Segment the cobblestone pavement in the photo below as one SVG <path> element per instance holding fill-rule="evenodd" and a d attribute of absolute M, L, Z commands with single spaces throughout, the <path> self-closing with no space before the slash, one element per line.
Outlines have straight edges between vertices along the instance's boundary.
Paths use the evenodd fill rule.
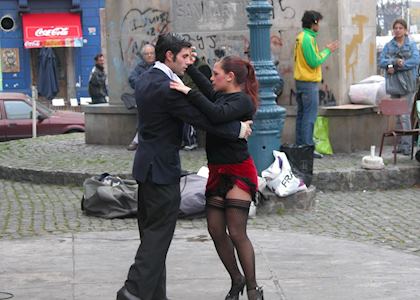
<path fill-rule="evenodd" d="M 36 139 L 24 139 L 0 143 L 0 165 L 5 166 L 12 166 L 13 168 L 32 169 L 42 171 L 60 171 L 98 174 L 106 172 L 114 174 L 131 174 L 133 160 L 135 151 L 126 151 L 126 146 L 120 145 L 89 145 L 85 144 L 84 133 L 75 133 L 71 134 L 40 137 Z M 197 171 L 201 166 L 206 165 L 205 151 L 201 149 L 193 151 L 180 151 L 182 159 L 182 167 L 186 170 Z"/>
<path fill-rule="evenodd" d="M 123 145 L 118 146 L 100 145 L 89 145 L 85 144 L 84 133 L 76 133 L 72 134 L 40 137 L 36 139 L 25 139 L 0 143 L 0 166 L 11 166 L 17 169 L 32 169 L 42 171 L 60 171 L 99 174 L 105 172 L 116 174 L 131 174 L 134 152 L 127 151 Z M 314 160 L 314 172 L 345 170 L 351 170 L 360 169 L 361 158 L 369 153 L 367 150 L 350 154 L 337 154 L 320 159 Z M 203 149 L 191 151 L 180 151 L 183 170 L 196 171 L 202 166 L 206 164 L 206 160 L 205 153 Z M 406 156 L 398 155 L 398 167 L 402 168 L 419 164 Z M 393 168 L 391 149 L 388 147 L 384 152 L 384 160 L 389 168 Z"/>
<path fill-rule="evenodd" d="M 384 191 L 317 193 L 317 206 L 313 211 L 289 214 L 260 216 L 249 221 L 249 227 L 257 229 L 276 229 L 330 236 L 350 240 L 376 244 L 420 255 L 420 188 L 412 189 Z M 86 216 L 80 211 L 81 188 L 51 185 L 39 185 L 27 183 L 0 180 L 0 239 L 17 239 L 27 237 L 75 232 L 91 232 L 136 229 L 137 225 L 135 219 L 119 219 L 109 220 Z M 191 228 L 205 228 L 206 224 L 204 218 L 195 220 L 180 220 L 178 226 L 186 229 Z"/>

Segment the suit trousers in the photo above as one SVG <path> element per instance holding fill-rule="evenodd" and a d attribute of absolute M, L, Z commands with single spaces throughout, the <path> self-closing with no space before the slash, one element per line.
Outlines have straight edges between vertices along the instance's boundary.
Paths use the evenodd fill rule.
<path fill-rule="evenodd" d="M 144 183 L 138 182 L 139 186 L 138 193 L 138 216 L 137 214 L 141 242 L 135 257 L 135 262 L 131 265 L 125 285 L 128 291 L 142 300 L 162 300 L 166 299 L 166 269 L 165 264 L 167 253 L 173 237 L 179 211 L 180 201 L 180 188 L 179 184 L 161 185 L 148 181 Z"/>

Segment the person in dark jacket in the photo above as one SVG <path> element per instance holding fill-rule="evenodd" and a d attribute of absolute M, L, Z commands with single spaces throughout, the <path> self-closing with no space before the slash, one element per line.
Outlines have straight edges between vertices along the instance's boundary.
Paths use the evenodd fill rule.
<path fill-rule="evenodd" d="M 197 130 L 193 126 L 189 124 L 185 124 L 183 131 L 183 150 L 193 150 L 198 147 Z M 203 58 L 195 57 L 193 64 L 204 76 L 210 80 L 212 73 L 210 66 L 206 62 L 204 56 Z M 195 84 L 191 77 L 186 73 L 182 78 L 183 83 L 187 86 L 194 90 L 198 90 L 198 88 Z M 196 53 L 195 47 L 191 48 L 195 55 Z"/>
<path fill-rule="evenodd" d="M 133 165 L 133 176 L 139 184 L 138 193 L 138 222 L 141 242 L 133 263 L 130 268 L 124 286 L 117 292 L 117 300 L 158 300 L 166 299 L 166 275 L 165 260 L 173 235 L 179 211 L 180 197 L 180 180 L 181 170 L 179 152 L 181 144 L 183 122 L 187 122 L 228 140 L 237 140 L 248 136 L 252 131 L 249 126 L 253 121 L 244 122 L 234 121 L 218 125 L 213 125 L 206 116 L 190 103 L 185 95 L 169 88 L 171 80 L 182 82 L 178 76 L 183 74 L 191 62 L 190 57 L 190 44 L 179 35 L 170 33 L 159 36 L 156 46 L 156 56 L 157 60 L 153 68 L 142 74 L 136 84 L 136 97 L 138 116 L 139 147 L 137 148 Z"/>
<path fill-rule="evenodd" d="M 208 162 L 209 174 L 206 189 L 206 208 L 208 229 L 220 258 L 231 277 L 231 289 L 224 300 L 238 300 L 246 285 L 249 300 L 263 300 L 263 289 L 257 285 L 255 271 L 255 258 L 253 246 L 247 235 L 246 228 L 250 205 L 255 198 L 257 187 L 257 171 L 253 160 L 248 151 L 247 141 L 238 139 L 234 140 L 215 135 L 209 131 L 206 140 L 206 150 Z M 253 66 L 248 62 L 236 56 L 227 56 L 215 64 L 213 69 L 212 84 L 194 67 L 190 66 L 187 71 L 201 91 L 196 91 L 178 82 L 171 82 L 171 87 L 187 95 L 190 102 L 198 108 L 215 124 L 237 120 L 241 121 L 251 119 L 256 111 L 258 104 L 258 84 Z M 245 276 L 241 275 L 235 256 L 235 248 Z"/>
<path fill-rule="evenodd" d="M 147 44 L 142 47 L 141 51 L 142 61 L 138 63 L 131 73 L 130 74 L 128 79 L 131 88 L 135 90 L 135 86 L 136 82 L 140 75 L 152 67 L 155 61 L 155 50 L 154 46 L 150 44 Z"/>
<path fill-rule="evenodd" d="M 106 75 L 104 69 L 104 64 L 105 62 L 103 54 L 97 54 L 94 59 L 95 61 L 95 65 L 90 75 L 89 82 L 88 91 L 90 96 L 92 100 L 92 104 L 105 103 L 107 102 L 106 97 L 108 94 L 106 83 Z"/>
<path fill-rule="evenodd" d="M 148 70 L 152 67 L 155 61 L 155 47 L 150 44 L 146 44 L 141 48 L 142 61 L 134 68 L 129 77 L 129 83 L 131 88 L 135 89 L 136 82 L 140 76 L 142 74 Z M 131 143 L 127 146 L 127 150 L 132 151 L 136 150 L 138 145 L 138 134 L 137 132 Z"/>

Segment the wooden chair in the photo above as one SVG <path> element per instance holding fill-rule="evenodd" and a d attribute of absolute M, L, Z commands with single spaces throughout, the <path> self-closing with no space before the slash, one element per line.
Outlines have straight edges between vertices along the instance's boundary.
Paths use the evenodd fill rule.
<path fill-rule="evenodd" d="M 408 107 L 407 101 L 403 97 L 398 99 L 383 99 L 379 104 L 379 112 L 384 115 L 388 117 L 388 130 L 383 133 L 381 143 L 379 155 L 380 157 L 382 154 L 383 146 L 385 137 L 393 137 L 394 160 L 394 164 L 396 164 L 397 146 L 397 136 L 411 136 L 412 140 L 411 155 L 411 159 L 413 159 L 414 138 L 420 134 L 420 129 L 412 129 L 408 130 L 400 129 L 390 128 L 390 119 L 391 117 L 395 119 L 396 116 L 407 114 L 411 114 L 411 108 Z"/>
<path fill-rule="evenodd" d="M 420 100 L 416 100 L 415 102 L 414 100 L 414 104 L 411 116 L 412 124 L 412 128 L 420 128 Z M 420 147 L 420 135 L 417 139 L 417 147 Z"/>

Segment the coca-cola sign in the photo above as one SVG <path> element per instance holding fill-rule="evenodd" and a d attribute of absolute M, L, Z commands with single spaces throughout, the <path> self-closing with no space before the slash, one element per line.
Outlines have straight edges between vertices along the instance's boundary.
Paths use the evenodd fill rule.
<path fill-rule="evenodd" d="M 28 13 L 22 15 L 22 22 L 24 42 L 25 48 L 56 47 L 83 47 L 83 37 L 80 19 L 80 14 L 74 13 Z"/>
<path fill-rule="evenodd" d="M 33 26 L 26 26 L 24 34 L 26 39 L 39 39 L 41 40 L 54 38 L 58 39 L 65 38 L 78 38 L 82 37 L 81 28 L 76 26 L 50 26 L 52 27 L 41 26 L 37 27 Z"/>
<path fill-rule="evenodd" d="M 57 27 L 49 29 L 45 29 L 41 27 L 36 30 L 34 34 L 37 37 L 47 37 L 64 36 L 68 36 L 69 32 L 69 28 L 67 27 Z"/>
<path fill-rule="evenodd" d="M 41 42 L 39 40 L 35 40 L 33 41 L 25 41 L 24 45 L 26 49 L 27 48 L 37 48 L 41 47 Z"/>

